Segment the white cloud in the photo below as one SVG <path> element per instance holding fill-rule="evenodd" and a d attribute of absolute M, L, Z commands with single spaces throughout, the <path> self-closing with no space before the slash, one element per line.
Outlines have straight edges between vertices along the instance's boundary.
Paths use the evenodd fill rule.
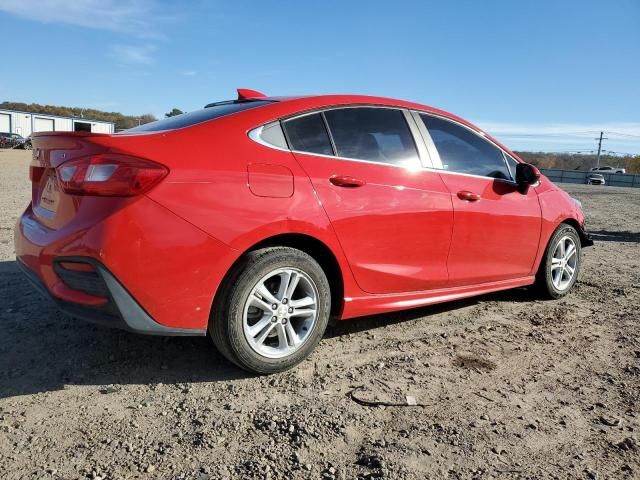
<path fill-rule="evenodd" d="M 188 70 L 180 72 L 183 76 L 193 76 L 197 75 L 197 72 L 193 70 Z"/>
<path fill-rule="evenodd" d="M 45 23 L 57 23 L 73 25 L 88 28 L 124 32 L 142 37 L 153 37 L 157 35 L 154 31 L 154 23 L 158 18 L 155 14 L 156 0 L 0 0 L 0 10 L 28 19 Z"/>
<path fill-rule="evenodd" d="M 640 123 L 634 122 L 582 123 L 550 123 L 546 124 L 536 123 L 520 123 L 486 122 L 478 121 L 477 125 L 512 149 L 551 151 L 589 151 L 597 149 L 597 138 L 602 130 L 606 138 L 603 142 L 603 149 L 624 153 L 640 153 Z"/>
<path fill-rule="evenodd" d="M 155 51 L 156 47 L 152 45 L 133 45 L 117 44 L 111 46 L 110 55 L 120 63 L 127 64 L 148 65 L 154 62 L 154 59 L 152 55 Z"/>
<path fill-rule="evenodd" d="M 577 135 L 592 135 L 601 131 L 607 131 L 640 136 L 640 123 L 628 122 L 588 124 L 568 123 L 556 123 L 543 124 L 525 123 L 521 124 L 513 123 L 487 122 L 478 122 L 478 125 L 489 133 L 513 135 Z"/>

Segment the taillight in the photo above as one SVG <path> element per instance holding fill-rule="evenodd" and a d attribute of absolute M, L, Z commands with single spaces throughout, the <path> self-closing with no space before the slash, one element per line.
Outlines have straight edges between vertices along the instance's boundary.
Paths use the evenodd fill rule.
<path fill-rule="evenodd" d="M 60 164 L 56 169 L 61 188 L 68 194 L 79 195 L 114 196 L 132 196 L 140 194 L 150 189 L 168 174 L 169 170 L 164 166 L 151 161 L 119 154 L 102 154 L 80 158 Z"/>

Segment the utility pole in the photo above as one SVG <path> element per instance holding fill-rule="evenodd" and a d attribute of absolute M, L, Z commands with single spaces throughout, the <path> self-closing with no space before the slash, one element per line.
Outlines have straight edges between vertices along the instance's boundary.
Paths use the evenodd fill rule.
<path fill-rule="evenodd" d="M 600 159 L 601 153 L 602 141 L 608 139 L 607 137 L 603 137 L 604 133 L 601 130 L 600 135 L 598 139 L 597 137 L 598 143 L 597 160 L 596 167 L 600 167 Z"/>

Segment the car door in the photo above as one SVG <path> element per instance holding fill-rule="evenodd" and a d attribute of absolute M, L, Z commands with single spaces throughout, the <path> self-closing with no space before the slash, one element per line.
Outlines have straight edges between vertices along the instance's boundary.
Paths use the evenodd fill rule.
<path fill-rule="evenodd" d="M 453 218 L 450 195 L 437 172 L 422 170 L 418 148 L 426 155 L 425 146 L 416 144 L 411 129 L 417 130 L 409 113 L 400 109 L 364 107 L 350 107 L 325 110 L 284 121 L 283 126 L 289 146 L 308 175 L 329 218 L 360 288 L 369 293 L 386 293 L 419 291 L 444 287 L 448 280 L 446 259 L 449 248 Z"/>
<path fill-rule="evenodd" d="M 471 285 L 529 276 L 537 254 L 541 228 L 541 208 L 534 188 L 520 189 L 515 182 L 515 160 L 507 157 L 497 146 L 466 126 L 435 115 L 419 114 L 419 118 L 428 132 L 425 136 L 431 153 L 431 157 L 451 195 L 454 212 L 454 225 L 448 261 L 449 286 Z"/>

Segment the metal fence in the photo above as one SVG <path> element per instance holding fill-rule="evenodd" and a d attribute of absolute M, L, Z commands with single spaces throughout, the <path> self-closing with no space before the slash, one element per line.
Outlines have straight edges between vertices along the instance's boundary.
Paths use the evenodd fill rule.
<path fill-rule="evenodd" d="M 591 173 L 597 173 L 603 175 L 605 179 L 606 185 L 612 186 L 629 187 L 633 187 L 640 188 L 640 175 L 604 173 L 602 171 L 598 172 L 552 169 L 541 169 L 541 172 L 551 180 L 556 183 L 569 183 L 586 184 L 587 176 Z"/>

